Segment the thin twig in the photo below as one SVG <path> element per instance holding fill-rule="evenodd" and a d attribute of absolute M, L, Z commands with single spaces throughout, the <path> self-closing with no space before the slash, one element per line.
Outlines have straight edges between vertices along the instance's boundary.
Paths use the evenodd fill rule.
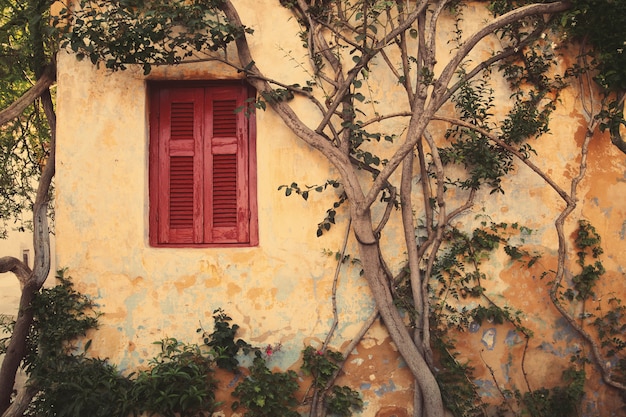
<path fill-rule="evenodd" d="M 337 286 L 341 269 L 344 259 L 351 228 L 351 218 L 349 218 L 342 248 L 338 258 L 334 276 L 333 278 L 332 293 L 332 302 L 333 318 L 333 322 L 330 329 L 327 334 L 322 346 L 322 350 L 326 349 L 338 325 L 338 315 L 336 295 L 337 293 Z"/>
<path fill-rule="evenodd" d="M 599 123 L 599 119 L 592 119 L 589 124 L 581 149 L 581 161 L 579 165 L 579 172 L 577 176 L 572 179 L 569 199 L 566 207 L 560 214 L 555 222 L 559 245 L 558 250 L 558 259 L 556 275 L 550 290 L 550 299 L 559 312 L 591 348 L 592 357 L 596 366 L 599 368 L 603 381 L 608 385 L 622 391 L 626 391 L 626 385 L 612 379 L 610 368 L 603 357 L 600 348 L 589 333 L 580 326 L 559 301 L 558 292 L 565 274 L 565 261 L 567 258 L 567 241 L 565 237 L 564 226 L 565 221 L 574 210 L 576 206 L 576 201 L 577 187 L 582 180 L 586 172 L 587 164 L 588 146 Z"/>
<path fill-rule="evenodd" d="M 482 355 L 482 349 L 479 354 L 481 359 L 483 363 L 490 373 L 492 378 L 494 382 L 494 384 L 500 394 L 505 401 L 504 402 L 511 412 L 514 413 L 514 412 L 510 404 L 509 405 L 509 400 L 505 394 L 500 387 L 497 380 L 495 376 L 495 373 L 493 369 L 485 360 Z"/>

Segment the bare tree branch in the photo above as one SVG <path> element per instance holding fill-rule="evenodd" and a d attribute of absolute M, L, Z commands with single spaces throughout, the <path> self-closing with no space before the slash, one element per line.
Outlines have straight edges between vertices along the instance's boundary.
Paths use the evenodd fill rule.
<path fill-rule="evenodd" d="M 519 150 L 505 142 L 492 133 L 472 124 L 459 119 L 436 115 L 437 116 L 433 116 L 433 120 L 439 120 L 448 122 L 460 126 L 473 130 L 488 138 L 499 146 L 510 152 L 537 174 L 553 188 L 567 203 L 573 198 L 564 190 L 549 176 L 529 159 L 520 153 Z"/>
<path fill-rule="evenodd" d="M 49 65 L 45 70 L 41 77 L 27 92 L 5 109 L 0 112 L 0 126 L 1 126 L 21 115 L 23 111 L 45 92 L 56 81 L 56 69 L 53 65 Z"/>
<path fill-rule="evenodd" d="M 375 201 L 383 185 L 402 162 L 407 154 L 411 152 L 416 143 L 420 140 L 431 118 L 444 103 L 442 99 L 446 95 L 447 88 L 459 65 L 476 45 L 484 38 L 502 27 L 532 15 L 557 13 L 568 9 L 572 5 L 567 1 L 539 4 L 533 4 L 516 9 L 496 18 L 468 38 L 459 48 L 442 71 L 440 77 L 436 80 L 429 104 L 425 109 L 414 114 L 408 126 L 407 140 L 397 149 L 373 184 L 362 203 L 361 210 L 372 205 Z"/>
<path fill-rule="evenodd" d="M 32 273 L 32 270 L 25 263 L 18 259 L 14 257 L 7 256 L 0 258 L 0 273 L 11 272 L 16 275 L 22 286 L 27 282 Z"/>

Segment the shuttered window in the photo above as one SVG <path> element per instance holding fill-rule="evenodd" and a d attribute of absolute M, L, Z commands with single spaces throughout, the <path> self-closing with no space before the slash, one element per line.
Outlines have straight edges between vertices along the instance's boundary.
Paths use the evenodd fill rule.
<path fill-rule="evenodd" d="M 258 244 L 258 232 L 256 206 L 256 172 L 254 115 L 242 110 L 251 94 L 250 89 L 240 84 L 206 85 L 195 84 L 156 84 L 151 86 L 150 118 L 150 243 L 154 246 L 249 246 Z"/>

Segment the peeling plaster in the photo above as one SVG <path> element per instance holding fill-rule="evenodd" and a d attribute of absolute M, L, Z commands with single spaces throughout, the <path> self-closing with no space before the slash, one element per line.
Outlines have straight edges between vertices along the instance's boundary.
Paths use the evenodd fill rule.
<path fill-rule="evenodd" d="M 57 265 L 70 267 L 78 289 L 92 295 L 104 313 L 101 328 L 93 334 L 92 353 L 108 358 L 128 372 L 145 365 L 158 350 L 152 343 L 166 336 L 192 343 L 198 341 L 197 324 L 210 329 L 213 309 L 221 307 L 242 327 L 238 336 L 259 344 L 282 344 L 283 349 L 272 357 L 272 366 L 282 369 L 298 367 L 301 348 L 321 345 L 333 321 L 330 303 L 336 263 L 323 252 L 341 248 L 345 230 L 339 224 L 320 239 L 314 237 L 319 216 L 334 202 L 333 196 L 321 195 L 306 202 L 296 198 L 286 198 L 276 190 L 284 182 L 319 183 L 335 170 L 304 144 L 298 142 L 272 111 L 257 114 L 258 193 L 260 246 L 252 248 L 150 248 L 147 242 L 147 168 L 146 81 L 139 68 L 110 74 L 66 54 L 58 54 L 58 159 L 56 185 Z M 461 229 L 474 223 L 476 216 L 511 223 L 517 221 L 533 229 L 533 233 L 518 240 L 542 254 L 541 260 L 529 271 L 503 257 L 492 259 L 484 286 L 499 304 L 531 312 L 522 323 L 538 335 L 529 346 L 527 362 L 531 383 L 542 386 L 544 381 L 560 381 L 559 367 L 569 365 L 569 356 L 580 349 L 575 333 L 550 305 L 547 283 L 539 278 L 543 272 L 556 270 L 556 238 L 554 220 L 564 205 L 557 195 L 523 166 L 516 167 L 517 177 L 505 180 L 506 195 L 478 194 L 476 210 L 458 218 Z M 580 186 L 579 206 L 565 228 L 572 234 L 576 218 L 587 218 L 601 227 L 607 268 L 623 274 L 622 259 L 626 259 L 626 208 L 620 196 L 626 195 L 624 160 L 612 147 L 606 137 L 598 137 L 590 146 L 588 175 Z M 411 409 L 413 379 L 384 328 L 377 322 L 349 358 L 341 381 L 359 388 L 368 407 L 363 416 L 404 417 Z M 463 358 L 476 367 L 475 382 L 481 394 L 497 399 L 500 395 L 484 362 L 488 361 L 498 380 L 523 387 L 519 358 L 524 341 L 518 333 L 504 326 L 471 323 L 469 332 L 457 335 Z M 555 128 L 548 139 L 532 142 L 539 155 L 535 162 L 563 186 L 577 174 L 577 149 L 585 133 L 580 114 L 573 110 L 578 98 L 566 90 L 561 97 L 563 106 L 554 113 Z M 332 345 L 339 351 L 347 346 L 374 308 L 369 291 L 356 266 L 343 266 L 337 285 L 337 307 L 340 318 Z M 160 67 L 150 76 L 154 79 L 195 79 L 239 77 L 220 65 Z M 297 22 L 285 20 L 283 30 L 257 31 L 252 39 L 255 52 L 267 45 L 283 44 L 286 51 L 300 47 L 298 36 L 284 36 L 291 30 L 297 34 Z M 264 50 L 257 63 L 279 80 L 286 76 L 296 82 L 304 75 L 289 65 L 278 65 L 284 53 Z M 602 389 L 602 381 L 595 374 L 589 377 L 585 415 L 592 416 L 614 404 Z M 242 19 L 259 27 L 275 27 L 276 13 L 288 13 L 262 0 L 271 13 L 259 13 L 257 8 L 242 8 Z M 399 229 L 384 232 L 385 246 L 391 254 L 403 239 Z M 393 88 L 376 84 L 382 100 L 393 98 Z M 405 254 L 399 249 L 390 268 L 401 265 Z M 467 19 L 463 24 L 478 26 L 480 19 Z M 348 252 L 356 253 L 355 241 L 349 241 Z M 614 281 L 624 282 L 623 276 L 613 276 Z M 566 280 L 571 282 L 572 270 L 567 271 Z M 237 380 L 230 378 L 227 385 L 232 387 Z M 614 291 L 625 292 L 618 284 Z"/>
<path fill-rule="evenodd" d="M 485 347 L 489 350 L 493 350 L 495 346 L 496 342 L 496 336 L 497 332 L 495 328 L 489 328 L 483 332 L 483 337 L 482 335 L 481 341 Z"/>

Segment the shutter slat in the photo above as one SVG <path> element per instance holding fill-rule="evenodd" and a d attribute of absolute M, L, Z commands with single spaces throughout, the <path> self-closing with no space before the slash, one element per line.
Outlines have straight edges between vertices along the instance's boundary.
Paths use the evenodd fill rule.
<path fill-rule="evenodd" d="M 237 120 L 237 115 L 235 111 L 237 107 L 237 100 L 214 100 L 213 103 L 213 136 L 236 136 Z"/>
<path fill-rule="evenodd" d="M 173 102 L 171 105 L 171 140 L 193 139 L 194 119 L 194 102 Z"/>
<path fill-rule="evenodd" d="M 172 156 L 170 159 L 170 186 L 169 215 L 170 227 L 174 229 L 189 228 L 193 227 L 194 209 L 194 183 L 193 156 Z"/>
<path fill-rule="evenodd" d="M 213 156 L 213 227 L 232 227 L 237 225 L 237 156 L 233 154 L 221 154 Z"/>
<path fill-rule="evenodd" d="M 173 229 L 184 229 L 193 227 L 194 217 L 194 163 L 193 156 L 170 156 L 170 185 L 169 215 L 170 227 Z M 194 102 L 172 102 L 170 109 L 170 139 L 173 141 L 190 140 L 194 140 L 194 125 L 195 121 L 194 116 Z"/>

